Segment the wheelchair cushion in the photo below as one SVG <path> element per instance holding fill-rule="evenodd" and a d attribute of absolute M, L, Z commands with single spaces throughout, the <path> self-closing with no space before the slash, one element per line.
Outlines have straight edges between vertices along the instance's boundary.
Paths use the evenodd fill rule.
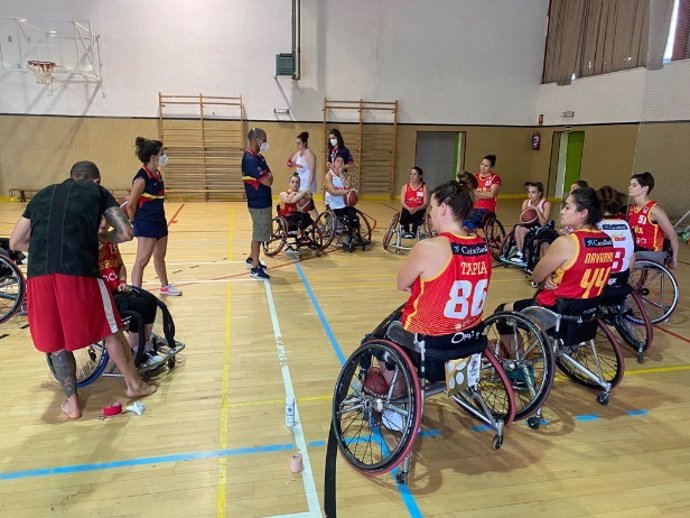
<path fill-rule="evenodd" d="M 600 297 L 596 297 L 591 299 L 570 299 L 558 298 L 555 310 L 559 315 L 570 317 L 579 317 L 579 321 L 564 319 L 561 320 L 558 332 L 554 337 L 562 340 L 564 346 L 574 345 L 592 340 L 596 336 L 598 324 L 597 320 L 599 308 L 601 301 Z"/>

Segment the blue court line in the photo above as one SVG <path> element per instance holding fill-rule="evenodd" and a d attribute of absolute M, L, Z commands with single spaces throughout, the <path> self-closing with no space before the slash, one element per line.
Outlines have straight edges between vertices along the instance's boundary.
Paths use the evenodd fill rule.
<path fill-rule="evenodd" d="M 487 425 L 475 425 L 470 428 L 474 431 L 477 432 L 493 431 L 494 429 L 491 427 Z"/>
<path fill-rule="evenodd" d="M 312 304 L 316 311 L 320 321 L 330 341 L 336 355 L 341 365 L 344 365 L 346 359 L 324 314 L 320 307 L 311 287 L 298 261 L 296 259 L 294 262 L 298 274 L 312 303 Z"/>
<path fill-rule="evenodd" d="M 626 411 L 626 414 L 630 416 L 644 416 L 649 414 L 648 410 L 644 409 L 632 409 L 634 410 L 630 410 Z"/>
<path fill-rule="evenodd" d="M 69 465 L 50 468 L 43 468 L 10 472 L 0 473 L 0 481 L 27 478 L 46 477 L 44 476 L 89 472 L 127 467 L 189 461 L 202 459 L 234 456 L 250 454 L 265 453 L 293 450 L 295 445 L 290 444 L 279 444 L 251 447 L 225 449 L 200 452 L 195 452 L 121 460 L 99 463 Z"/>
<path fill-rule="evenodd" d="M 596 420 L 600 418 L 600 416 L 596 414 L 585 414 L 581 415 L 574 416 L 577 421 L 588 422 Z"/>
<path fill-rule="evenodd" d="M 341 366 L 345 363 L 346 359 L 330 326 L 326 318 L 302 269 L 298 261 L 295 259 L 294 264 L 301 280 L 323 327 L 329 339 Z M 412 518 L 421 518 L 422 515 L 413 496 L 406 485 L 400 484 L 396 482 L 403 501 L 407 508 L 409 513 Z"/>

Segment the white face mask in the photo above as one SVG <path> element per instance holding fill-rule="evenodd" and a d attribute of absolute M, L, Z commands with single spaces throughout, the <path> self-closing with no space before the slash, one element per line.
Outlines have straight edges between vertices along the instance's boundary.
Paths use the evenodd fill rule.
<path fill-rule="evenodd" d="M 335 138 L 331 138 L 333 139 L 330 139 L 330 142 L 333 147 L 337 146 L 338 142 L 339 141 Z"/>
<path fill-rule="evenodd" d="M 260 152 L 262 153 L 266 152 L 269 148 L 269 143 L 265 142 L 262 142 L 260 145 Z"/>
<path fill-rule="evenodd" d="M 159 166 L 165 167 L 166 166 L 168 162 L 168 158 L 166 154 L 164 154 L 159 156 Z"/>

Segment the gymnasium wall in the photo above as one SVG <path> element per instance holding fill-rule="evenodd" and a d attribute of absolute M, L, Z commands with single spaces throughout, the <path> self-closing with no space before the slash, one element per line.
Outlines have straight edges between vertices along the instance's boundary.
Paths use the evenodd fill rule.
<path fill-rule="evenodd" d="M 192 94 L 244 96 L 249 120 L 275 120 L 274 108 L 289 108 L 294 121 L 321 121 L 324 96 L 333 99 L 400 100 L 402 122 L 525 125 L 533 122 L 539 93 L 535 86 L 540 81 L 548 0 L 477 2 L 473 0 L 346 0 L 302 0 L 302 78 L 297 82 L 286 76 L 274 79 L 276 54 L 291 51 L 291 0 L 249 2 L 242 0 L 166 0 L 98 2 L 91 0 L 48 2 L 44 0 L 3 0 L 0 5 L 0 16 L 65 20 L 88 19 L 102 39 L 103 86 L 57 85 L 54 94 L 35 84 L 32 75 L 0 70 L 0 113 L 60 114 L 64 115 L 142 117 L 157 116 L 157 92 Z M 11 45 L 0 33 L 0 45 Z"/>

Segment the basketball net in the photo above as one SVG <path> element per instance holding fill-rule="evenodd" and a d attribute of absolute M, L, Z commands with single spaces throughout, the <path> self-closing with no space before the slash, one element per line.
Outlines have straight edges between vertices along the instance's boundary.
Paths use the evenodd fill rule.
<path fill-rule="evenodd" d="M 56 66 L 55 62 L 34 60 L 28 62 L 28 69 L 32 71 L 36 77 L 36 81 L 38 84 L 49 85 L 53 83 L 53 73 Z"/>

